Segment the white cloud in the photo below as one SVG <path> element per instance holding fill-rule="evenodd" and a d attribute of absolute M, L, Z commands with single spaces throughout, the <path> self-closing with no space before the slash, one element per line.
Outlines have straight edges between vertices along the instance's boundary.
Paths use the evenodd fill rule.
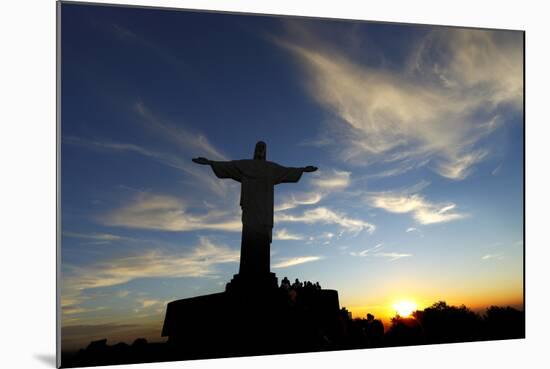
<path fill-rule="evenodd" d="M 282 199 L 274 208 L 275 211 L 283 211 L 295 208 L 304 205 L 313 205 L 317 204 L 330 192 L 345 189 L 350 185 L 350 172 L 343 171 L 332 169 L 334 170 L 323 171 L 319 171 L 313 174 L 310 180 L 311 185 L 316 189 L 312 191 L 303 193 L 294 193 L 287 197 Z"/>
<path fill-rule="evenodd" d="M 285 228 L 277 230 L 276 230 L 274 235 L 273 238 L 275 240 L 303 240 L 305 237 L 301 235 L 288 232 Z"/>
<path fill-rule="evenodd" d="M 348 253 L 352 256 L 357 256 L 364 257 L 368 255 L 369 255 L 370 249 L 365 249 L 365 250 L 358 252 L 352 251 Z"/>
<path fill-rule="evenodd" d="M 418 231 L 418 229 L 414 227 L 410 227 L 406 229 L 406 231 L 407 233 L 412 232 Z"/>
<path fill-rule="evenodd" d="M 320 237 L 321 238 L 329 239 L 329 240 L 333 238 L 334 236 L 335 238 L 335 234 L 331 232 L 323 232 Z"/>
<path fill-rule="evenodd" d="M 194 152 L 196 156 L 200 156 L 204 155 L 213 160 L 229 160 L 221 152 L 212 145 L 204 135 L 197 133 L 193 133 L 182 127 L 181 123 L 177 125 L 175 124 L 161 119 L 154 115 L 152 111 L 142 102 L 137 102 L 134 106 L 138 113 L 150 127 L 152 132 L 162 135 L 166 139 L 172 141 L 181 148 L 185 148 L 186 151 Z"/>
<path fill-rule="evenodd" d="M 163 308 L 169 301 L 160 300 L 156 299 L 148 298 L 141 298 L 136 301 L 140 304 L 143 309 L 162 306 Z"/>
<path fill-rule="evenodd" d="M 409 253 L 401 253 L 393 252 L 389 252 L 387 253 L 376 253 L 376 257 L 377 256 L 388 258 L 391 260 L 389 261 L 394 261 L 399 259 L 408 257 L 412 257 L 413 255 Z"/>
<path fill-rule="evenodd" d="M 425 199 L 422 195 L 415 193 L 409 193 L 405 191 L 403 192 L 385 192 L 371 193 L 368 198 L 369 204 L 374 207 L 383 209 L 389 212 L 396 213 L 411 213 L 414 219 L 421 224 L 428 224 L 448 222 L 465 218 L 467 214 L 455 212 L 456 204 L 451 202 L 441 203 L 433 203 Z"/>
<path fill-rule="evenodd" d="M 359 252 L 355 252 L 353 251 L 349 253 L 352 256 L 358 256 L 363 257 L 371 255 L 378 253 L 380 248 L 383 247 L 383 243 L 380 243 L 370 248 L 365 249 Z"/>
<path fill-rule="evenodd" d="M 290 197 L 284 199 L 274 207 L 274 211 L 282 211 L 292 209 L 302 205 L 314 205 L 320 202 L 323 197 L 323 194 L 319 192 L 308 192 L 306 193 L 298 193 L 290 195 Z"/>
<path fill-rule="evenodd" d="M 307 240 L 306 244 L 311 244 L 315 242 L 319 242 L 323 244 L 324 245 L 329 245 L 336 236 L 337 240 L 339 238 L 341 234 L 337 236 L 335 233 L 331 232 L 324 232 L 319 235 L 313 236 L 309 236 Z"/>
<path fill-rule="evenodd" d="M 480 258 L 483 260 L 497 259 L 498 260 L 502 259 L 502 255 L 500 254 L 487 254 L 485 255 L 484 255 Z"/>
<path fill-rule="evenodd" d="M 123 284 L 136 279 L 145 278 L 212 277 L 217 275 L 216 265 L 227 263 L 235 263 L 239 261 L 239 250 L 232 249 L 224 245 L 217 245 L 205 237 L 201 237 L 197 246 L 191 250 L 183 252 L 171 252 L 155 249 L 127 256 L 116 257 L 100 262 L 85 266 L 75 266 L 64 264 L 62 274 L 61 284 L 62 288 L 62 306 L 69 306 L 75 309 L 86 299 L 84 294 L 86 290 Z M 143 303 L 144 307 L 149 303 Z"/>
<path fill-rule="evenodd" d="M 81 233 L 66 231 L 65 230 L 62 234 L 67 237 L 83 239 L 98 241 L 107 241 L 105 242 L 115 241 L 119 240 L 126 239 L 126 237 L 124 237 L 112 234 L 104 233 Z"/>
<path fill-rule="evenodd" d="M 474 152 L 468 153 L 461 156 L 455 156 L 452 160 L 440 163 L 438 171 L 441 176 L 446 177 L 452 179 L 464 179 L 470 174 L 472 166 L 480 161 L 489 153 L 486 151 L 479 150 Z"/>
<path fill-rule="evenodd" d="M 500 120 L 499 107 L 506 105 L 517 111 L 521 111 L 523 94 L 523 49 L 521 33 L 499 33 L 485 30 L 439 29 L 430 33 L 419 42 L 409 56 L 404 68 L 392 70 L 355 63 L 339 48 L 318 40 L 307 29 L 288 21 L 293 31 L 293 41 L 276 40 L 277 44 L 291 52 L 301 63 L 307 74 L 306 85 L 312 97 L 338 119 L 333 122 L 332 141 L 340 150 L 342 159 L 358 164 L 379 161 L 392 156 L 398 158 L 384 174 L 392 175 L 399 172 L 392 165 L 398 166 L 401 170 L 410 169 L 403 161 L 422 161 L 433 157 L 434 170 L 444 177 L 459 180 L 467 177 L 473 166 L 488 155 L 489 148 L 479 148 L 480 139 L 496 129 Z M 308 42 L 300 43 L 300 35 Z"/>
<path fill-rule="evenodd" d="M 296 222 L 310 224 L 318 223 L 327 224 L 334 224 L 338 225 L 347 231 L 354 232 L 360 232 L 366 229 L 370 234 L 377 228 L 372 224 L 359 219 L 356 219 L 348 217 L 344 214 L 335 212 L 325 207 L 318 207 L 313 209 L 304 211 L 301 215 L 294 215 L 282 213 L 277 213 L 275 216 L 275 222 Z"/>
<path fill-rule="evenodd" d="M 416 169 L 426 166 L 430 161 L 430 158 L 425 160 L 412 163 L 411 164 L 411 160 L 406 160 L 396 166 L 380 171 L 376 173 L 370 174 L 367 177 L 370 179 L 374 179 L 391 177 L 400 175 L 410 171 Z M 389 162 L 395 161 L 390 158 Z"/>
<path fill-rule="evenodd" d="M 392 261 L 407 257 L 411 257 L 414 255 L 409 253 L 387 252 L 383 252 L 379 250 L 385 245 L 383 243 L 379 243 L 373 247 L 363 250 L 359 252 L 349 252 L 350 256 L 363 257 L 370 257 L 370 256 L 387 258 Z"/>
<path fill-rule="evenodd" d="M 139 193 L 133 201 L 127 205 L 112 211 L 100 219 L 103 224 L 110 226 L 116 226 L 132 228 L 172 231 L 215 230 L 238 232 L 242 230 L 242 224 L 240 219 L 234 214 L 212 210 L 203 215 L 195 215 L 187 211 L 184 200 L 171 196 L 146 193 Z"/>
<path fill-rule="evenodd" d="M 330 232 L 323 232 L 322 234 L 317 237 L 314 237 L 315 240 L 319 240 L 323 241 L 323 244 L 329 244 L 334 237 L 336 237 L 336 235 L 334 233 Z"/>
<path fill-rule="evenodd" d="M 104 310 L 107 308 L 102 306 L 91 308 L 83 308 L 85 307 L 66 305 L 68 306 L 62 306 L 62 314 L 65 316 L 69 316 L 79 314 L 88 313 L 97 311 Z"/>
<path fill-rule="evenodd" d="M 299 256 L 301 257 L 296 257 L 280 259 L 281 260 L 277 262 L 272 265 L 272 268 L 276 269 L 285 268 L 301 264 L 315 261 L 319 260 L 323 258 L 322 256 Z"/>
<path fill-rule="evenodd" d="M 324 190 L 331 190 L 329 191 L 339 190 L 343 189 L 349 186 L 350 180 L 351 172 L 341 171 L 337 170 L 333 170 L 328 172 L 323 171 L 316 175 L 317 176 L 310 180 L 312 184 L 317 187 Z"/>

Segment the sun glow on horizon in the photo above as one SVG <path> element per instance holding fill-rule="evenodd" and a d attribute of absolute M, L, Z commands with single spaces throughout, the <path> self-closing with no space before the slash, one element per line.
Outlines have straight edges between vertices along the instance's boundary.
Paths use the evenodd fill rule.
<path fill-rule="evenodd" d="M 417 304 L 414 302 L 410 300 L 401 300 L 399 301 L 398 301 L 392 305 L 393 308 L 399 316 L 403 317 L 407 317 L 411 315 L 416 309 L 417 311 Z"/>

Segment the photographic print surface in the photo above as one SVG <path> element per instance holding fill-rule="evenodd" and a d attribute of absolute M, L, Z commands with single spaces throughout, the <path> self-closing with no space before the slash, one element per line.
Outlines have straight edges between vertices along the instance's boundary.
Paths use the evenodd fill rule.
<path fill-rule="evenodd" d="M 524 148 L 523 74 L 524 32 L 515 31 L 134 7 L 60 3 L 60 129 L 60 317 L 61 365 L 67 367 L 289 353 L 524 338 Z"/>

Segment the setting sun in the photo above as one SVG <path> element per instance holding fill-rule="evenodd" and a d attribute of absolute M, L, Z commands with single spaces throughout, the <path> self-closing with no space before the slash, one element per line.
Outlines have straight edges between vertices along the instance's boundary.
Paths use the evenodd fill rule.
<path fill-rule="evenodd" d="M 407 317 L 412 314 L 412 312 L 416 310 L 417 308 L 417 304 L 409 300 L 401 300 L 392 305 L 394 306 L 393 307 L 399 316 L 403 317 Z"/>

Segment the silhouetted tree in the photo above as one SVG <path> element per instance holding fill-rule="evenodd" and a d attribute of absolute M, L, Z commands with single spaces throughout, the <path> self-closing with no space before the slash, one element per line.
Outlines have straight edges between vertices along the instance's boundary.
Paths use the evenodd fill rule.
<path fill-rule="evenodd" d="M 511 307 L 502 307 L 492 306 L 487 309 L 484 318 L 484 339 L 488 339 L 492 340 L 497 339 L 502 339 L 525 338 L 525 323 L 524 312 L 518 310 Z"/>
<path fill-rule="evenodd" d="M 382 322 L 369 313 L 365 319 L 352 319 L 351 313 L 344 307 L 336 311 L 334 324 L 326 324 L 315 311 L 319 292 L 315 289 L 309 290 L 302 285 L 298 290 L 277 290 L 287 300 L 274 310 L 277 314 L 266 315 L 263 311 L 247 310 L 240 313 L 248 315 L 250 327 L 235 323 L 235 311 L 230 314 L 231 318 L 222 317 L 216 321 L 226 330 L 207 330 L 198 333 L 224 338 L 211 345 L 196 345 L 194 340 L 189 341 L 183 346 L 177 342 L 149 343 L 143 338 L 138 338 L 130 345 L 123 343 L 108 345 L 106 339 L 94 341 L 71 358 L 64 356 L 64 367 L 75 366 L 87 366 L 216 357 L 314 351 L 323 350 L 397 346 L 470 341 L 476 340 L 521 338 L 525 337 L 524 312 L 513 308 L 490 306 L 482 317 L 465 306 L 451 306 L 442 300 L 423 310 L 417 310 L 409 317 L 394 316 L 386 333 Z M 269 351 L 262 349 L 261 340 L 269 342 Z M 248 333 L 242 337 L 242 331 L 246 328 Z M 211 324 L 200 320 L 199 324 Z"/>
<path fill-rule="evenodd" d="M 385 342 L 387 346 L 394 346 L 417 345 L 426 343 L 423 329 L 419 321 L 415 317 L 405 318 L 397 315 L 391 319 L 391 325 L 385 336 Z"/>
<path fill-rule="evenodd" d="M 379 319 L 375 319 L 373 315 L 369 313 L 365 322 L 365 334 L 367 338 L 367 347 L 381 347 L 383 344 L 384 331 L 384 327 L 382 323 Z"/>
<path fill-rule="evenodd" d="M 458 307 L 447 305 L 445 301 L 440 301 L 421 311 L 415 311 L 413 314 L 414 318 L 420 323 L 425 333 L 426 343 L 441 343 L 470 341 L 479 339 L 481 323 L 480 317 L 475 313 L 463 305 Z"/>

